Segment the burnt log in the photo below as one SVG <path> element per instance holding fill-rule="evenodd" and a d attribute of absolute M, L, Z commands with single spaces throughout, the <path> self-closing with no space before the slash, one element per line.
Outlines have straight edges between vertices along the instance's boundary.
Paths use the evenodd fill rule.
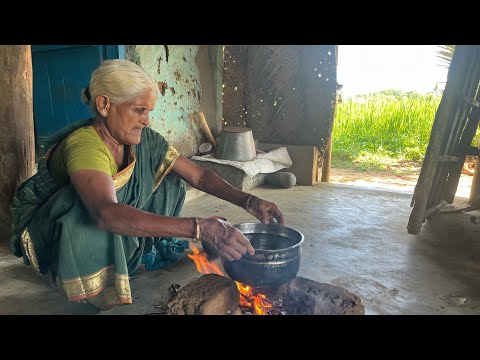
<path fill-rule="evenodd" d="M 225 315 L 238 313 L 238 309 L 240 296 L 236 283 L 228 277 L 214 274 L 206 274 L 188 284 L 177 292 L 175 296 L 167 303 L 167 314 L 172 315 Z"/>

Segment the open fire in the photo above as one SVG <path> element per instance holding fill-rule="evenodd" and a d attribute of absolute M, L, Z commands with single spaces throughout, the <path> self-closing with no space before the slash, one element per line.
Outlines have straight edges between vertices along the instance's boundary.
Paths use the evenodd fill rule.
<path fill-rule="evenodd" d="M 235 282 L 240 293 L 240 308 L 243 314 L 270 315 L 279 315 L 283 314 L 282 308 L 281 304 L 269 300 L 265 294 L 259 293 L 251 286 L 235 281 Z M 194 253 L 186 255 L 196 263 L 197 271 L 203 274 L 215 274 L 225 276 L 224 272 L 215 263 L 208 260 L 206 252 L 202 252 L 197 248 L 192 245 L 191 249 Z"/>

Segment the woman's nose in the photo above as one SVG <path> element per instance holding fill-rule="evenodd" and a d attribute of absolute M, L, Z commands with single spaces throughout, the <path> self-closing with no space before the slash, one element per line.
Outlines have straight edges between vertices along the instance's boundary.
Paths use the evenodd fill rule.
<path fill-rule="evenodd" d="M 149 118 L 149 114 L 147 114 L 141 118 L 141 123 L 145 125 L 146 126 L 148 126 L 150 121 Z"/>

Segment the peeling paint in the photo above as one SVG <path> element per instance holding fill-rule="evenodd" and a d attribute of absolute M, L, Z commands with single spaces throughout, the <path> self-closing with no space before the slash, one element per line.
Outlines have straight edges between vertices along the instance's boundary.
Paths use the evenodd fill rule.
<path fill-rule="evenodd" d="M 198 123 L 190 120 L 193 114 L 201 109 L 198 94 L 203 93 L 200 84 L 200 76 L 196 58 L 200 45 L 168 45 L 169 56 L 168 63 L 162 60 L 166 58 L 166 47 L 162 45 L 138 45 L 129 47 L 129 56 L 141 61 L 145 70 L 157 83 L 161 96 L 158 97 L 155 108 L 151 113 L 150 127 L 161 134 L 183 155 L 189 157 L 196 153 L 199 144 L 203 142 L 204 135 Z M 167 85 L 176 83 L 174 87 Z M 187 79 L 187 83 L 181 79 Z"/>
<path fill-rule="evenodd" d="M 178 81 L 180 80 L 181 76 L 180 72 L 177 70 L 175 70 L 174 75 L 175 75 L 175 79 Z"/>
<path fill-rule="evenodd" d="M 166 55 L 166 61 L 168 64 L 169 56 L 169 50 L 168 45 L 164 45 L 164 47 Z"/>
<path fill-rule="evenodd" d="M 159 81 L 158 84 L 159 89 L 162 96 L 165 96 L 165 90 L 167 86 L 168 85 L 164 82 Z"/>
<path fill-rule="evenodd" d="M 135 45 L 126 45 L 125 48 L 126 58 L 140 66 L 142 66 L 141 62 L 140 57 L 137 51 L 137 46 Z"/>

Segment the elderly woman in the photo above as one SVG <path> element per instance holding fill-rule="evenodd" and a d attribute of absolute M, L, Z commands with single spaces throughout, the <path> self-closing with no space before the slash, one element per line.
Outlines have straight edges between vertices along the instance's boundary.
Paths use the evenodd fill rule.
<path fill-rule="evenodd" d="M 263 222 L 284 222 L 283 214 L 275 204 L 236 189 L 212 172 L 197 165 L 181 155 L 159 134 L 148 127 L 150 112 L 154 109 L 157 98 L 157 85 L 138 65 L 126 60 L 108 60 L 92 73 L 90 84 L 83 92 L 84 100 L 94 114 L 93 118 L 72 124 L 54 134 L 46 145 L 46 156 L 39 161 L 37 173 L 18 188 L 13 202 L 14 234 L 11 243 L 12 251 L 40 274 L 50 274 L 70 301 L 87 300 L 100 309 L 108 309 L 120 304 L 132 304 L 129 276 L 143 264 L 147 270 L 157 269 L 177 259 L 188 246 L 188 241 L 175 238 L 193 238 L 212 248 L 227 261 L 239 259 L 246 253 L 253 254 L 254 250 L 243 234 L 224 219 L 217 217 L 181 217 L 180 213 L 185 199 L 185 181 L 200 190 L 239 206 Z"/>

